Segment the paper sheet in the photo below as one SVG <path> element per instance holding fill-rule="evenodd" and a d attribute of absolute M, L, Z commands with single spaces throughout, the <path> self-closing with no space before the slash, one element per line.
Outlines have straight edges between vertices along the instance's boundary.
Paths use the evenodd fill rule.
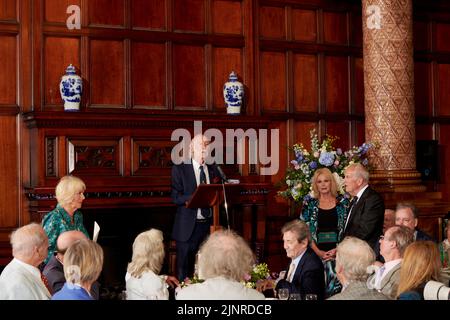
<path fill-rule="evenodd" d="M 94 226 L 93 237 L 93 241 L 96 242 L 97 242 L 99 231 L 100 233 L 100 226 L 96 223 L 98 222 L 94 221 Z"/>

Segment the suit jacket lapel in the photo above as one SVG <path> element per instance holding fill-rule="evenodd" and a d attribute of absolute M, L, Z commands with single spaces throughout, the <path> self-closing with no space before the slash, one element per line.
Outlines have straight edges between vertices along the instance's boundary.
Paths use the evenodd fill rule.
<path fill-rule="evenodd" d="M 352 208 L 351 210 L 351 214 L 348 222 L 347 229 L 350 227 L 354 220 L 357 215 L 359 215 L 362 210 L 364 206 L 364 201 L 368 194 L 369 187 L 368 186 L 356 203 Z"/>
<path fill-rule="evenodd" d="M 390 270 L 382 280 L 380 284 L 380 289 L 382 289 L 389 283 L 391 279 L 396 273 L 400 271 L 400 269 L 401 263 L 398 263 L 394 268 Z"/>
<path fill-rule="evenodd" d="M 306 259 L 307 261 L 307 256 L 310 254 L 309 251 L 311 249 L 307 248 L 305 252 L 299 262 L 296 268 L 294 275 L 292 279 L 292 282 L 300 278 L 302 272 L 303 264 L 304 266 Z"/>
<path fill-rule="evenodd" d="M 192 164 L 187 164 L 185 168 L 186 178 L 187 176 L 188 181 L 191 181 L 192 189 L 193 190 L 195 191 L 197 187 L 196 177 L 195 176 L 193 164 L 191 163 Z"/>

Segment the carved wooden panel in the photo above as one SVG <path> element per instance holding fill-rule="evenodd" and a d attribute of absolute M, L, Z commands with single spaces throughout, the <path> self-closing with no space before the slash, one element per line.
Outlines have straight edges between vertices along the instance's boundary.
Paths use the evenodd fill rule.
<path fill-rule="evenodd" d="M 294 9 L 292 11 L 292 36 L 294 40 L 297 40 L 315 42 L 317 39 L 317 22 L 316 11 L 312 10 Z"/>
<path fill-rule="evenodd" d="M 124 0 L 97 0 L 93 1 L 88 1 L 89 21 L 89 25 L 124 25 L 125 2 L 129 2 Z"/>
<path fill-rule="evenodd" d="M 347 35 L 347 17 L 346 13 L 334 12 L 323 12 L 323 17 L 324 41 L 327 43 L 340 44 L 346 44 L 348 40 Z"/>
<path fill-rule="evenodd" d="M 212 0 L 212 23 L 213 33 L 224 34 L 242 34 L 243 28 L 243 10 L 241 1 L 232 1 Z"/>
<path fill-rule="evenodd" d="M 45 176 L 48 177 L 57 177 L 58 175 L 58 170 L 57 163 L 58 159 L 57 154 L 58 156 L 57 144 L 58 142 L 57 137 L 45 137 Z"/>
<path fill-rule="evenodd" d="M 17 149 L 19 145 L 17 135 L 16 137 L 17 127 L 17 121 L 16 116 L 1 116 L 0 119 L 1 137 L 2 141 L 0 144 L 0 168 L 2 184 L 4 188 L 0 194 L 0 228 L 14 228 L 18 226 L 19 222 L 19 209 L 17 205 L 19 198 L 18 178 L 20 158 L 18 156 L 19 153 Z"/>
<path fill-rule="evenodd" d="M 125 103 L 125 92 L 124 85 L 125 81 L 124 66 L 124 46 L 122 41 L 91 40 L 90 45 L 90 103 L 93 105 L 108 105 L 108 107 L 124 107 Z"/>
<path fill-rule="evenodd" d="M 131 0 L 131 13 L 132 25 L 133 27 L 166 30 L 166 14 L 165 9 L 167 0 Z"/>
<path fill-rule="evenodd" d="M 17 42 L 15 36 L 0 36 L 0 101 L 0 105 L 17 105 L 17 87 L 16 54 Z"/>
<path fill-rule="evenodd" d="M 200 32 L 204 32 L 205 28 L 205 0 L 177 0 L 173 1 L 174 29 L 176 30 L 191 31 Z"/>
<path fill-rule="evenodd" d="M 294 143 L 301 143 L 305 146 L 304 147 L 310 150 L 311 146 L 310 132 L 312 129 L 316 129 L 316 133 L 318 129 L 318 123 L 316 122 L 303 122 L 297 121 L 295 122 L 294 131 L 295 135 L 294 139 Z M 293 155 L 291 153 L 289 161 L 293 159 Z"/>
<path fill-rule="evenodd" d="M 171 151 L 176 142 L 168 141 L 151 141 L 147 140 L 133 139 L 132 146 L 132 159 L 133 157 L 132 166 L 132 175 L 137 176 L 170 176 L 171 168 L 173 164 L 171 161 Z"/>
<path fill-rule="evenodd" d="M 166 60 L 165 58 L 166 52 L 164 44 L 148 43 L 132 43 L 132 78 L 133 104 L 135 107 L 142 106 L 155 106 L 161 108 L 166 108 L 166 85 L 167 81 L 166 76 Z"/>
<path fill-rule="evenodd" d="M 350 145 L 350 141 L 349 130 L 350 123 L 347 121 L 342 121 L 340 122 L 327 122 L 326 127 L 326 133 L 330 135 L 339 137 L 339 139 L 334 143 L 337 148 L 338 146 L 344 150 L 345 150 L 349 149 Z"/>
<path fill-rule="evenodd" d="M 261 105 L 264 110 L 270 110 L 285 111 L 287 100 L 286 94 L 287 90 L 286 75 L 286 58 L 284 53 L 274 52 L 261 52 L 260 66 L 261 78 Z"/>
<path fill-rule="evenodd" d="M 44 89 L 44 105 L 62 105 L 63 103 L 59 90 L 59 85 L 61 78 L 65 73 L 65 70 L 70 63 L 77 69 L 77 74 L 83 76 L 80 71 L 80 39 L 76 38 L 58 37 L 47 37 L 44 41 L 44 79 L 43 83 Z"/>
<path fill-rule="evenodd" d="M 325 78 L 326 104 L 328 112 L 348 112 L 348 108 L 349 102 L 348 97 L 349 93 L 348 80 L 348 58 L 339 56 L 325 56 Z"/>
<path fill-rule="evenodd" d="M 17 20 L 16 7 L 16 0 L 0 0 L 0 20 Z"/>
<path fill-rule="evenodd" d="M 81 8 L 81 0 L 44 0 L 44 21 L 49 22 L 56 23 L 54 22 L 61 23 L 65 23 L 70 14 L 67 14 L 67 8 L 72 5 L 76 5 Z"/>
<path fill-rule="evenodd" d="M 354 61 L 354 96 L 355 112 L 358 114 L 364 114 L 364 80 L 363 59 L 361 58 L 355 58 Z"/>
<path fill-rule="evenodd" d="M 293 58 L 294 74 L 293 78 L 294 86 L 294 101 L 295 111 L 317 112 L 318 102 L 318 69 L 317 56 L 313 55 L 295 54 Z"/>
<path fill-rule="evenodd" d="M 174 78 L 175 104 L 176 108 L 182 109 L 188 107 L 204 108 L 206 105 L 206 89 L 205 51 L 203 47 L 198 46 L 176 45 L 173 48 L 173 57 Z"/>
<path fill-rule="evenodd" d="M 417 50 L 427 50 L 429 47 L 429 35 L 428 24 L 427 22 L 419 21 L 414 21 L 413 24 L 413 39 L 414 49 Z"/>
<path fill-rule="evenodd" d="M 68 138 L 68 153 L 67 151 L 69 173 L 76 175 L 107 175 L 112 176 L 122 174 L 122 143 L 120 138 L 108 140 L 97 138 L 88 139 L 84 138 Z"/>
<path fill-rule="evenodd" d="M 437 114 L 439 115 L 446 116 L 450 115 L 450 80 L 449 82 L 450 76 L 450 64 L 437 64 L 438 94 L 437 100 L 438 102 Z"/>
<path fill-rule="evenodd" d="M 260 36 L 264 38 L 277 38 L 279 39 L 286 38 L 286 32 L 285 9 L 282 7 L 275 7 L 263 6 L 259 8 L 259 28 Z"/>
<path fill-rule="evenodd" d="M 223 96 L 223 87 L 224 83 L 228 81 L 229 74 L 234 70 L 237 74 L 240 80 L 245 86 L 245 79 L 243 79 L 243 56 L 242 49 L 236 48 L 224 48 L 221 47 L 217 48 L 213 48 L 213 59 L 212 63 L 213 67 L 213 103 L 214 109 L 225 109 L 225 104 Z"/>
<path fill-rule="evenodd" d="M 436 31 L 435 33 L 436 37 L 436 51 L 450 51 L 450 44 L 448 40 L 448 37 L 450 33 L 450 23 L 436 23 L 436 27 L 435 25 Z"/>
<path fill-rule="evenodd" d="M 415 109 L 416 115 L 423 116 L 432 116 L 432 98 L 431 71 L 431 64 L 427 62 L 416 62 L 414 66 L 415 84 L 415 92 L 414 90 L 415 98 Z"/>

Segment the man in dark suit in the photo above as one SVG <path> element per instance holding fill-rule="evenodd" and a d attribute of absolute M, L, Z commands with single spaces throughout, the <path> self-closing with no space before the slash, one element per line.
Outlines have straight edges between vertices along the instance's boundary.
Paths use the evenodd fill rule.
<path fill-rule="evenodd" d="M 206 137 L 200 134 L 195 136 L 190 143 L 190 151 L 191 159 L 190 163 L 184 163 L 172 166 L 171 196 L 172 200 L 177 206 L 177 210 L 173 227 L 172 238 L 176 240 L 177 260 L 177 276 L 180 281 L 184 280 L 187 276 L 192 276 L 194 272 L 195 258 L 200 245 L 205 239 L 208 236 L 212 219 L 212 208 L 200 208 L 192 209 L 185 207 L 199 184 L 204 183 L 218 183 L 220 175 L 215 165 L 205 165 L 206 151 L 208 141 Z"/>
<path fill-rule="evenodd" d="M 417 207 L 413 203 L 404 202 L 402 203 L 398 203 L 396 208 L 395 215 L 395 221 L 396 225 L 402 225 L 407 227 L 414 232 L 414 241 L 428 241 L 426 240 L 437 242 L 433 238 L 421 230 L 417 228 L 419 211 Z"/>
<path fill-rule="evenodd" d="M 282 229 L 284 246 L 287 256 L 292 259 L 287 271 L 276 284 L 276 290 L 283 288 L 288 288 L 290 293 L 299 293 L 303 299 L 306 294 L 315 294 L 319 300 L 324 299 L 325 288 L 324 273 L 324 268 L 321 260 L 309 246 L 310 240 L 310 235 L 308 226 L 303 221 L 295 220 L 284 225 Z"/>
<path fill-rule="evenodd" d="M 76 230 L 62 232 L 58 237 L 56 247 L 57 253 L 53 256 L 46 265 L 42 273 L 46 278 L 51 289 L 53 294 L 61 290 L 64 285 L 66 281 L 64 273 L 63 261 L 66 250 L 75 242 L 80 240 L 87 239 L 85 235 L 81 232 Z M 92 284 L 90 293 L 95 300 L 98 300 L 100 295 L 100 284 L 96 281 Z"/>
<path fill-rule="evenodd" d="M 344 236 L 353 236 L 365 241 L 374 249 L 377 242 L 382 232 L 384 220 L 384 212 L 385 208 L 383 198 L 374 190 L 368 184 L 369 178 L 369 174 L 367 170 L 363 165 L 358 163 L 349 165 L 345 171 L 345 189 L 353 198 L 351 202 L 344 231 Z"/>

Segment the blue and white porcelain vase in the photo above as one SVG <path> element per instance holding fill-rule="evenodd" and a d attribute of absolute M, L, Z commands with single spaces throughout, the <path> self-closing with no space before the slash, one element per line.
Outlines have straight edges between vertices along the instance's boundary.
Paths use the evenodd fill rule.
<path fill-rule="evenodd" d="M 244 93 L 244 87 L 242 83 L 238 81 L 237 75 L 233 70 L 229 76 L 229 80 L 224 85 L 223 92 L 224 98 L 227 108 L 227 114 L 234 115 L 238 115 L 241 113 L 241 109 L 243 101 Z"/>
<path fill-rule="evenodd" d="M 61 97 L 64 101 L 64 111 L 79 111 L 80 107 L 81 98 L 82 90 L 82 79 L 78 74 L 77 76 L 75 68 L 71 63 L 66 69 L 66 74 L 61 78 L 60 87 L 60 91 Z"/>

